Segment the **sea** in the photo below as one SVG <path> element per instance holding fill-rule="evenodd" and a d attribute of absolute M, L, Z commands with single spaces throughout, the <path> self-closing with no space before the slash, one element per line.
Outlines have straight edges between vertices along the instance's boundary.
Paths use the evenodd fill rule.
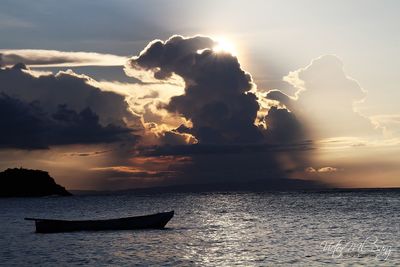
<path fill-rule="evenodd" d="M 321 266 L 325 264 L 344 266 L 400 266 L 400 260 L 400 190 L 336 190 L 320 192 L 224 192 L 202 193 L 170 193 L 148 194 L 124 193 L 89 195 L 77 195 L 69 197 L 17 198 L 0 199 L 0 266 L 280 266 Z M 115 218 L 147 214 L 175 210 L 175 215 L 164 230 L 110 231 L 36 234 L 33 221 L 25 221 L 24 217 L 68 219 L 86 219 Z"/>

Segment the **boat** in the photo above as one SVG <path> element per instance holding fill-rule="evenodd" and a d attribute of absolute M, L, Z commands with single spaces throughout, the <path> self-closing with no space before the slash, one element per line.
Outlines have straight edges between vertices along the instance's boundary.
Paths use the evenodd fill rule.
<path fill-rule="evenodd" d="M 148 229 L 163 229 L 174 215 L 174 211 L 158 213 L 155 214 L 140 216 L 100 220 L 59 220 L 49 219 L 27 218 L 24 219 L 35 221 L 36 233 L 54 233 L 61 232 L 84 231 L 94 231 L 117 230 L 125 230 Z"/>

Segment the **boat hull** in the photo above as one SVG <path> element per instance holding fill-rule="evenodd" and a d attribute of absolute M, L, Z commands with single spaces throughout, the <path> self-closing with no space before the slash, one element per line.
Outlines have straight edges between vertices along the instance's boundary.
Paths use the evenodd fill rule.
<path fill-rule="evenodd" d="M 84 231 L 95 231 L 118 230 L 154 229 L 163 229 L 165 226 L 174 215 L 174 211 L 169 211 L 171 212 L 159 213 L 150 215 L 104 220 L 89 220 L 75 221 L 61 220 L 39 219 L 25 218 L 28 220 L 35 220 L 36 233 L 54 233 L 61 232 Z"/>

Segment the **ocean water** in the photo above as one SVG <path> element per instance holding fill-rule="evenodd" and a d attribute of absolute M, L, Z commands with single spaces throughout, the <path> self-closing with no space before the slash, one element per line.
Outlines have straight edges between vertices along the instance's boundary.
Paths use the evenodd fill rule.
<path fill-rule="evenodd" d="M 303 192 L 231 193 L 195 193 L 135 195 L 131 194 L 61 197 L 31 198 L 20 199 L 14 198 L 0 199 L 0 266 L 140 266 L 144 265 L 185 266 L 274 266 L 278 265 L 311 266 L 320 266 L 324 264 L 384 266 L 400 265 L 399 245 L 400 241 L 399 227 L 400 221 L 400 191 L 379 191 L 373 192 L 360 191 L 356 192 L 307 193 Z M 118 231 L 41 234 L 34 233 L 34 222 L 24 221 L 23 217 L 34 217 L 76 219 L 111 218 L 139 215 L 175 209 L 175 217 L 170 221 L 165 230 Z"/>

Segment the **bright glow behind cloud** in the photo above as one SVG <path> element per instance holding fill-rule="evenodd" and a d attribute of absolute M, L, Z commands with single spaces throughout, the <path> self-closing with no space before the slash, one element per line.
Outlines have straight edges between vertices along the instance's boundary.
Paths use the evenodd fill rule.
<path fill-rule="evenodd" d="M 237 56 L 238 52 L 234 44 L 230 41 L 225 38 L 221 37 L 214 38 L 216 39 L 217 45 L 212 48 L 214 52 L 220 53 L 222 52 L 229 53 L 234 56 Z"/>

